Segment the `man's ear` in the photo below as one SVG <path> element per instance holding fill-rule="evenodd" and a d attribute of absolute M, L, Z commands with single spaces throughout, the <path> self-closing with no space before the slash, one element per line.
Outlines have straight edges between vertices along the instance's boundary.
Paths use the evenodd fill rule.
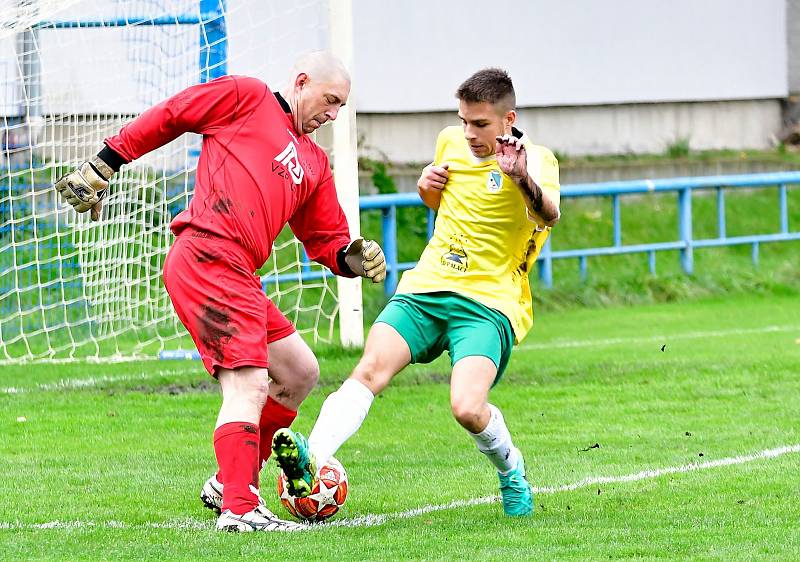
<path fill-rule="evenodd" d="M 516 120 L 516 111 L 514 110 L 509 110 L 506 114 L 504 120 L 504 124 L 509 127 L 513 125 L 515 125 L 514 124 Z"/>
<path fill-rule="evenodd" d="M 301 88 L 309 82 L 309 78 L 308 74 L 301 72 L 296 76 L 294 84 L 296 88 Z"/>

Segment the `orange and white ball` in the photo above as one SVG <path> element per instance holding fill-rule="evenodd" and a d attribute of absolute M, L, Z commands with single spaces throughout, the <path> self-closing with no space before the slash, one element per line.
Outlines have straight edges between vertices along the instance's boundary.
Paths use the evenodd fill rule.
<path fill-rule="evenodd" d="M 346 501 L 348 489 L 348 478 L 345 470 L 339 461 L 332 457 L 318 472 L 318 477 L 310 495 L 304 498 L 295 498 L 289 494 L 285 476 L 281 470 L 278 477 L 278 492 L 282 504 L 292 516 L 303 521 L 314 522 L 321 522 L 333 516 Z"/>

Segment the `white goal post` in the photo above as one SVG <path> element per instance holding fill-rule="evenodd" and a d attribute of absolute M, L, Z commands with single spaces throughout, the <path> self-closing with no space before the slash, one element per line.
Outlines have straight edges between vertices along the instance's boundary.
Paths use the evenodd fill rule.
<path fill-rule="evenodd" d="M 338 116 L 333 125 L 333 155 L 334 177 L 340 200 L 347 218 L 353 238 L 360 236 L 359 194 L 355 102 L 357 85 L 352 84 L 349 103 L 342 107 Z M 363 332 L 362 281 L 360 277 L 353 279 L 337 278 L 341 343 L 348 347 L 363 347 Z M 346 67 L 353 70 L 352 0 L 330 0 L 330 26 L 331 50 L 342 60 Z"/>
<path fill-rule="evenodd" d="M 0 363 L 83 359 L 108 360 L 155 357 L 164 352 L 194 349 L 173 311 L 161 279 L 163 262 L 172 239 L 167 225 L 192 197 L 194 169 L 200 144 L 198 136 L 186 135 L 127 166 L 113 180 L 101 223 L 94 223 L 65 207 L 54 195 L 53 180 L 98 151 L 103 140 L 143 110 L 185 87 L 224 74 L 245 74 L 264 79 L 275 91 L 283 86 L 294 58 L 305 51 L 330 47 L 352 69 L 351 0 L 300 0 L 288 3 L 223 0 L 0 0 L 0 281 Z M 310 341 L 360 346 L 364 342 L 360 280 L 335 281 L 328 270 L 310 262 L 288 228 L 276 241 L 273 255 L 260 273 L 265 291 Z M 341 201 L 355 237 L 359 233 L 358 188 L 354 103 L 352 97 L 332 130 L 319 136 L 333 141 L 321 143 L 330 153 Z"/>

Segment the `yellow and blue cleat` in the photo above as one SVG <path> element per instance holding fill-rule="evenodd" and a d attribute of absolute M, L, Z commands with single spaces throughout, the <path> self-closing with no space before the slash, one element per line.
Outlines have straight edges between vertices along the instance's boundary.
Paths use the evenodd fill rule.
<path fill-rule="evenodd" d="M 293 497 L 302 498 L 311 494 L 315 483 L 316 475 L 316 465 L 315 460 L 309 449 L 307 440 L 302 434 L 294 432 L 287 427 L 279 430 L 273 435 L 272 450 L 278 463 L 286 477 L 288 493 Z"/>
<path fill-rule="evenodd" d="M 525 472 L 524 461 L 521 452 L 518 451 L 519 459 L 516 467 L 504 475 L 498 472 L 503 508 L 506 515 L 513 516 L 527 516 L 533 514 L 533 490 L 526 478 Z"/>

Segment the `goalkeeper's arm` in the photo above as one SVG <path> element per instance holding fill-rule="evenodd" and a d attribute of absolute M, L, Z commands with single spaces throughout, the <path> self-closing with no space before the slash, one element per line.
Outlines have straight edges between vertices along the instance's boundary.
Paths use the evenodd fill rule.
<path fill-rule="evenodd" d="M 182 91 L 147 110 L 122 128 L 118 134 L 104 140 L 106 147 L 98 154 L 58 180 L 55 187 L 61 194 L 77 211 L 82 213 L 91 209 L 92 220 L 99 220 L 102 201 L 107 194 L 109 179 L 124 164 L 132 161 L 168 143 L 184 133 L 193 132 L 205 135 L 213 135 L 229 126 L 233 121 L 240 106 L 250 107 L 259 101 L 268 90 L 266 84 L 253 78 L 226 76 L 210 82 L 193 86 Z"/>
<path fill-rule="evenodd" d="M 331 269 L 334 274 L 345 277 L 359 276 L 371 279 L 374 284 L 385 280 L 386 265 L 383 252 L 377 242 L 360 238 L 351 241 L 349 228 L 346 217 L 339 201 L 330 168 L 324 157 L 324 175 L 310 196 L 289 220 L 289 226 L 295 235 L 302 243 L 309 258 Z"/>

